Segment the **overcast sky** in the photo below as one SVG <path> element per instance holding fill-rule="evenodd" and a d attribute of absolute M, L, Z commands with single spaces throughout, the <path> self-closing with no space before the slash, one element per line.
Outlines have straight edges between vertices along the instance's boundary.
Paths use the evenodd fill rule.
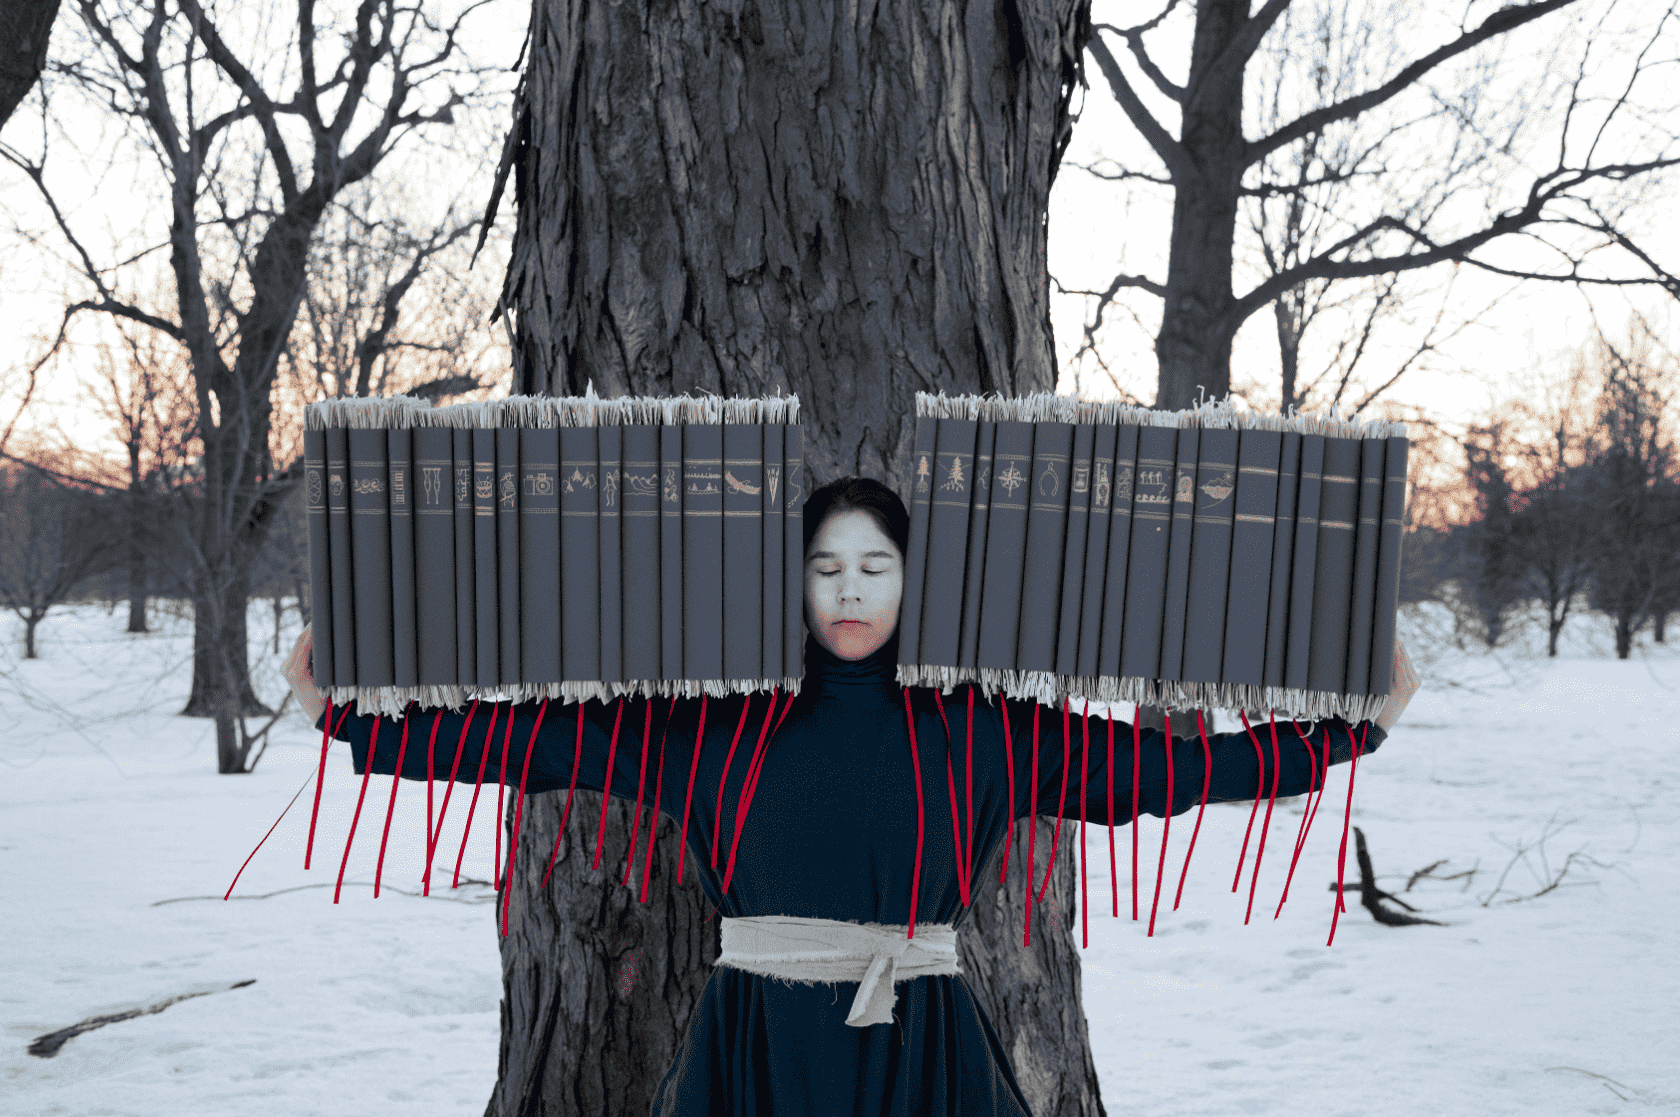
<path fill-rule="evenodd" d="M 1538 368 L 1560 368 L 1593 333 L 1595 317 L 1613 330 L 1622 329 L 1632 308 L 1671 326 L 1675 300 L 1650 290 L 1600 292 L 1589 299 L 1572 286 L 1515 282 L 1470 270 L 1439 267 L 1409 280 L 1406 313 L 1380 330 L 1366 369 L 1375 381 L 1411 352 L 1437 314 L 1459 332 L 1399 381 L 1386 397 L 1456 426 L 1514 390 L 1512 386 Z M 1162 280 L 1171 201 L 1163 188 L 1100 182 L 1075 166 L 1064 165 L 1050 202 L 1051 272 L 1068 287 L 1102 287 L 1118 269 Z M 163 218 L 146 166 L 104 164 L 115 138 L 114 124 L 86 110 L 71 117 L 71 133 L 53 137 L 52 178 L 75 222 L 94 246 L 154 244 Z M 8 328 L 0 343 L 0 368 L 15 371 L 57 327 L 68 286 L 63 242 L 52 232 L 31 186 L 11 167 L 0 167 L 8 220 L 0 225 L 0 292 Z M 456 130 L 456 153 L 442 158 L 435 148 L 413 143 L 381 172 L 388 182 L 401 182 L 420 212 L 439 212 L 451 198 L 482 206 L 507 117 L 505 97 Z M 1655 25 L 1670 8 L 1657 0 L 1583 0 L 1580 17 L 1559 13 L 1537 22 L 1538 30 L 1501 47 L 1500 74 L 1512 92 L 1547 87 L 1548 72 L 1579 63 L 1568 43 L 1585 41 L 1584 18 L 1621 29 Z M 1120 112 L 1093 64 L 1068 159 L 1083 164 L 1103 157 L 1133 170 L 1152 171 L 1160 166 Z M 1125 391 L 1151 400 L 1155 369 L 1152 344 L 1159 303 L 1136 292 L 1102 335 L 1102 353 Z M 1492 7 L 1421 4 L 1393 8 L 1393 38 L 1405 55 L 1421 54 L 1455 36 L 1459 20 L 1478 23 Z M 1070 366 L 1085 314 L 1084 299 L 1059 295 L 1052 310 L 1063 368 L 1061 390 L 1108 396 L 1115 390 L 1092 363 Z M 1238 334 L 1233 386 L 1258 385 L 1260 395 L 1277 392 L 1277 352 L 1270 313 L 1260 312 Z M 528 9 L 523 0 L 498 0 L 480 15 L 472 47 L 481 60 L 513 66 Z M 1675 267 L 1680 267 L 1680 223 L 1670 220 L 1671 206 L 1653 203 L 1644 208 L 1639 232 Z M 1150 40 L 1168 77 L 1183 78 L 1189 20 L 1176 13 Z M 43 399 L 64 419 L 73 414 L 75 362 L 62 362 L 43 388 Z M 1629 37 L 1589 58 L 1589 67 L 1609 84 L 1625 73 L 1630 56 L 1615 49 Z M 8 125 L 4 142 L 27 149 L 35 144 L 30 100 Z M 1545 256 L 1517 243 L 1486 252 L 1487 259 L 1535 267 Z M 1097 0 L 1094 21 L 1132 22 L 1142 18 L 1136 5 Z M 1336 336 L 1334 329 L 1309 341 L 1302 374 L 1310 374 Z M 77 30 L 68 7 L 60 17 L 53 49 Z M 1413 172 L 1427 168 L 1434 153 L 1425 145 L 1411 154 Z M 1463 204 L 1499 204 L 1501 183 Z M 480 258 L 487 283 L 499 279 L 502 260 Z M 1555 151 L 1555 134 L 1539 133 L 1528 142 Z M 10 231 L 13 223 L 42 235 L 37 244 Z M 1645 126 L 1672 132 L 1673 111 Z M 1668 59 L 1680 53 L 1672 34 L 1664 46 Z M 1239 275 L 1238 292 L 1253 282 L 1253 270 Z M 503 206 L 501 226 L 511 226 L 511 206 Z M 1523 106 L 1543 118 L 1549 105 Z M 1152 107 L 1165 114 L 1164 99 L 1151 97 Z M 1514 175 L 1506 190 L 1527 187 Z M 9 417 L 13 403 L 8 397 L 0 421 Z"/>

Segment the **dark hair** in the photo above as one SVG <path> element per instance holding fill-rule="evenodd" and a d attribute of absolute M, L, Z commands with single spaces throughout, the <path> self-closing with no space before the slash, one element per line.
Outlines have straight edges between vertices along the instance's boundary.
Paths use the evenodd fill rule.
<path fill-rule="evenodd" d="M 804 550 L 808 553 L 815 537 L 823 522 L 833 514 L 854 510 L 868 513 L 884 533 L 894 542 L 903 560 L 908 550 L 909 518 L 904 503 L 894 491 L 877 480 L 863 477 L 844 477 L 816 489 L 807 499 L 803 507 Z"/>

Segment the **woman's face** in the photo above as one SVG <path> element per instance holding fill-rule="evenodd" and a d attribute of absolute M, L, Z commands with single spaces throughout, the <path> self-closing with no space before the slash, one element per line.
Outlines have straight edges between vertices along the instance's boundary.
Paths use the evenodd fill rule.
<path fill-rule="evenodd" d="M 869 513 L 853 509 L 830 514 L 817 531 L 805 562 L 805 606 L 807 623 L 818 643 L 841 660 L 860 660 L 874 653 L 888 641 L 896 627 L 903 587 L 903 562 L 897 547 Z"/>

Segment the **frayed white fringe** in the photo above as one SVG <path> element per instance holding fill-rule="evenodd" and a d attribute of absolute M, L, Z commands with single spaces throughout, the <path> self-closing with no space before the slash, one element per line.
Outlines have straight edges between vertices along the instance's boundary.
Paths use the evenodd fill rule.
<path fill-rule="evenodd" d="M 359 711 L 398 718 L 413 707 L 423 710 L 447 709 L 458 713 L 475 700 L 521 704 L 549 700 L 565 705 L 586 701 L 612 702 L 616 699 L 722 698 L 738 694 L 798 694 L 802 680 L 790 677 L 747 679 L 596 681 L 518 684 L 497 687 L 453 686 L 397 687 L 327 687 L 322 693 L 337 707 L 355 701 Z"/>
<path fill-rule="evenodd" d="M 947 695 L 956 687 L 973 684 L 987 697 L 1000 693 L 1010 699 L 1033 700 L 1056 707 L 1065 699 L 1083 699 L 1109 704 L 1154 706 L 1174 711 L 1187 710 L 1274 711 L 1277 715 L 1315 721 L 1335 717 L 1354 722 L 1372 719 L 1382 708 L 1388 696 L 1223 683 L 1189 682 L 1128 677 L 1062 675 L 1058 673 L 901 664 L 896 671 L 900 685 L 937 688 Z"/>
<path fill-rule="evenodd" d="M 995 395 L 959 395 L 919 392 L 915 395 L 917 417 L 1029 422 L 1052 421 L 1084 424 L 1146 425 L 1181 428 L 1263 429 L 1350 438 L 1407 437 L 1406 424 L 1378 418 L 1365 419 L 1297 412 L 1293 407 L 1287 415 L 1240 409 L 1229 396 L 1183 410 L 1163 411 L 1111 401 L 1089 401 L 1045 391 L 1012 398 Z"/>

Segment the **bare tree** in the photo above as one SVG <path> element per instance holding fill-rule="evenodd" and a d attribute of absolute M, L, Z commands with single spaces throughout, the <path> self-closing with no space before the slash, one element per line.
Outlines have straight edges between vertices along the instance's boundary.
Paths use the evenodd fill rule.
<path fill-rule="evenodd" d="M 159 0 L 136 6 L 77 0 L 76 9 L 87 32 L 78 55 L 57 66 L 69 87 L 130 125 L 122 141 L 156 166 L 169 215 L 167 250 L 173 299 L 148 307 L 116 284 L 136 263 L 122 258 L 101 262 L 48 183 L 45 147 L 33 154 L 0 144 L 0 154 L 35 186 L 88 291 L 67 307 L 58 338 L 82 312 L 107 314 L 156 331 L 179 345 L 192 371 L 202 457 L 189 551 L 195 620 L 193 692 L 186 713 L 216 717 L 219 765 L 235 771 L 236 716 L 263 708 L 251 689 L 246 666 L 246 615 L 252 563 L 295 477 L 273 457 L 271 389 L 306 288 L 310 248 L 318 223 L 340 192 L 366 179 L 416 129 L 445 126 L 479 85 L 479 73 L 463 62 L 458 33 L 467 11 L 445 24 L 397 0 L 359 0 L 350 12 L 320 10 L 313 0 L 296 0 L 293 20 L 268 41 L 269 25 L 233 19 L 224 30 L 221 10 L 198 0 Z M 339 49 L 323 58 L 321 39 L 338 42 Z"/>
<path fill-rule="evenodd" d="M 1089 337 L 1122 294 L 1139 290 L 1160 299 L 1158 407 L 1186 407 L 1201 390 L 1220 396 L 1230 389 L 1230 346 L 1238 328 L 1256 312 L 1312 284 L 1373 279 L 1456 261 L 1500 275 L 1615 286 L 1658 286 L 1660 277 L 1616 271 L 1616 260 L 1641 260 L 1639 247 L 1624 232 L 1635 202 L 1650 204 L 1645 188 L 1680 158 L 1661 81 L 1676 27 L 1673 8 L 1624 30 L 1613 25 L 1614 5 L 1583 0 L 1538 0 L 1512 5 L 1474 4 L 1480 13 L 1422 55 L 1398 47 L 1427 33 L 1388 4 L 1348 7 L 1342 34 L 1357 29 L 1362 76 L 1356 91 L 1296 77 L 1286 120 L 1257 130 L 1251 65 L 1293 0 L 1201 0 L 1192 7 L 1170 0 L 1154 18 L 1129 27 L 1100 26 L 1089 47 L 1117 103 L 1158 162 L 1131 172 L 1171 193 L 1172 213 L 1165 279 L 1122 273 L 1093 295 Z M 1319 207 L 1316 192 L 1335 181 L 1357 186 L 1320 219 L 1334 234 L 1236 291 L 1238 216 L 1247 197 Z M 1500 50 L 1528 26 L 1552 28 L 1551 57 L 1536 59 L 1529 79 L 1514 81 Z M 1189 58 L 1170 76 L 1147 43 L 1176 15 L 1188 22 Z M 1496 247 L 1519 239 L 1542 246 L 1556 265 L 1536 267 L 1490 255 Z M 1476 167 L 1468 183 L 1437 174 L 1439 168 Z M 1321 160 L 1346 142 L 1347 162 Z M 1303 52 L 1297 69 L 1321 64 L 1314 52 Z M 1482 96 L 1494 82 L 1499 96 Z"/>
<path fill-rule="evenodd" d="M 88 493 L 62 485 L 42 471 L 10 463 L 0 465 L 0 562 L 0 604 L 16 613 L 25 624 L 25 659 L 37 658 L 36 629 L 52 608 L 65 602 L 85 579 L 105 568 L 117 554 L 119 541 L 110 535 Z"/>
<path fill-rule="evenodd" d="M 1488 425 L 1471 428 L 1464 441 L 1468 483 L 1476 498 L 1477 519 L 1461 530 L 1466 561 L 1466 588 L 1486 647 L 1493 648 L 1500 642 L 1511 612 L 1523 599 L 1523 567 L 1514 512 L 1516 494 L 1509 476 L 1509 423 L 1498 419 Z"/>
<path fill-rule="evenodd" d="M 1600 333 L 1604 380 L 1599 402 L 1594 444 L 1587 460 L 1588 489 L 1599 556 L 1592 574 L 1592 604 L 1613 621 L 1618 658 L 1629 658 L 1634 633 L 1653 615 L 1680 563 L 1680 501 L 1675 440 L 1666 418 L 1672 402 L 1673 375 L 1664 367 L 1649 332 L 1637 329 L 1629 342 L 1619 345 Z"/>

